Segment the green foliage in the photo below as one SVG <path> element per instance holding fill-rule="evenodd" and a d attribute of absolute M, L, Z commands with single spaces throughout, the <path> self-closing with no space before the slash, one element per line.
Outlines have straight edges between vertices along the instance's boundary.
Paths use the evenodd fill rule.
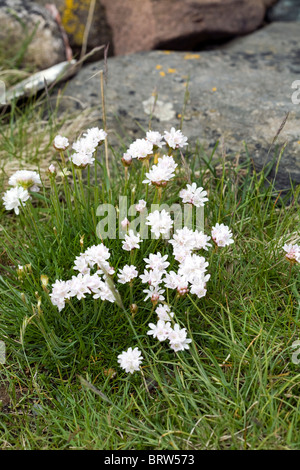
<path fill-rule="evenodd" d="M 143 301 L 142 285 L 137 282 L 132 298 L 126 286 L 119 288 L 125 311 L 116 305 L 88 299 L 71 302 L 60 313 L 50 300 L 49 292 L 56 279 L 69 279 L 74 273 L 72 268 L 74 259 L 83 249 L 100 242 L 96 232 L 98 204 L 110 203 L 117 206 L 119 195 L 126 195 L 131 205 L 142 198 L 152 202 L 156 191 L 150 187 L 146 196 L 142 168 L 129 169 L 126 181 L 119 153 L 111 148 L 111 178 L 107 174 L 103 147 L 99 152 L 94 172 L 88 171 L 72 185 L 72 176 L 44 182 L 43 190 L 28 203 L 19 218 L 2 212 L 0 284 L 1 307 L 0 320 L 0 337 L 7 345 L 7 362 L 0 370 L 2 383 L 9 392 L 11 403 L 0 412 L 0 441 L 3 448 L 54 449 L 299 449 L 299 367 L 291 362 L 292 342 L 299 338 L 299 266 L 289 266 L 282 250 L 283 243 L 296 236 L 299 225 L 299 187 L 284 195 L 277 192 L 272 181 L 266 186 L 266 172 L 254 173 L 249 157 L 237 165 L 220 155 L 218 144 L 209 156 L 201 148 L 189 149 L 185 157 L 191 172 L 191 179 L 208 192 L 209 201 L 205 207 L 205 233 L 217 222 L 229 225 L 234 235 L 235 245 L 208 254 L 210 278 L 207 296 L 196 300 L 191 296 L 177 299 L 173 309 L 178 322 L 184 324 L 193 340 L 191 350 L 177 354 L 146 335 L 147 325 L 153 318 L 153 308 Z M 138 344 L 145 359 L 141 374 L 126 375 L 117 365 L 117 355 L 134 344 Z M 130 260 L 130 254 L 123 251 L 119 239 L 103 241 L 112 253 L 111 263 L 116 270 Z M 179 190 L 186 185 L 187 173 L 182 169 L 175 181 L 163 190 L 162 201 L 171 204 L 177 201 Z M 150 240 L 142 243 L 139 256 L 134 260 L 140 273 L 144 268 L 139 260 L 167 245 L 164 240 Z M 29 265 L 20 279 L 16 270 L 18 265 Z M 129 307 L 133 301 L 139 306 L 138 312 L 133 317 Z M 41 275 L 49 277 L 48 288 L 42 288 Z"/>

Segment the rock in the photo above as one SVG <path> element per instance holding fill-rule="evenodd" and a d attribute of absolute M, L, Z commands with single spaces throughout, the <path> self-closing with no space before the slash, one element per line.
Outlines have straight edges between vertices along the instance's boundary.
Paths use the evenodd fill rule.
<path fill-rule="evenodd" d="M 300 21 L 300 0 L 279 0 L 279 2 L 271 8 L 268 12 L 267 16 L 267 20 L 272 21 L 289 21 L 293 22 L 296 21 Z"/>
<path fill-rule="evenodd" d="M 125 143 L 124 151 L 132 140 L 145 135 L 140 128 L 148 129 L 153 93 L 157 93 L 157 105 L 153 112 L 152 129 L 160 131 L 179 126 L 188 82 L 189 97 L 184 115 L 183 132 L 188 136 L 192 150 L 197 140 L 210 152 L 218 140 L 223 137 L 228 155 L 245 157 L 244 141 L 247 145 L 250 155 L 258 169 L 273 158 L 276 147 L 288 142 L 279 167 L 277 181 L 280 189 L 288 187 L 290 178 L 300 184 L 300 104 L 292 104 L 292 84 L 300 75 L 300 29 L 298 23 L 290 23 L 287 29 L 285 23 L 274 23 L 246 37 L 232 42 L 222 50 L 193 53 L 160 51 L 144 52 L 108 59 L 108 82 L 106 91 L 107 120 L 110 144 L 116 145 L 121 137 Z M 94 125 L 101 115 L 101 105 L 99 71 L 105 66 L 102 61 L 84 67 L 68 84 L 64 93 L 66 98 L 61 100 L 69 111 L 72 101 L 67 96 L 73 97 L 86 108 L 92 107 L 96 108 Z M 269 150 L 273 140 L 288 111 L 289 116 L 276 144 Z"/>
<path fill-rule="evenodd" d="M 44 6 L 48 6 L 50 4 L 55 5 L 59 12 L 60 13 L 62 25 L 68 36 L 70 45 L 75 55 L 79 55 L 83 44 L 85 28 L 87 23 L 91 0 L 36 0 L 37 3 Z M 109 53 L 113 55 L 113 43 L 112 32 L 106 18 L 105 9 L 100 0 L 96 0 L 93 16 L 87 40 L 87 52 L 98 46 L 110 44 Z M 93 56 L 93 60 L 103 58 L 103 52 L 99 52 Z"/>
<path fill-rule="evenodd" d="M 21 0 L 0 0 L 0 47 L 2 58 L 10 59 L 19 53 L 19 65 L 34 69 L 44 69 L 63 61 L 66 60 L 65 45 L 59 27 L 49 12 L 44 8 L 32 2 Z"/>
<path fill-rule="evenodd" d="M 246 34 L 258 28 L 263 22 L 267 6 L 272 2 L 269 0 L 195 0 L 191 1 L 185 0 L 100 0 L 106 9 L 107 18 L 113 32 L 114 49 L 116 55 L 120 55 L 139 51 L 166 48 L 180 50 L 191 50 L 201 42 L 215 40 Z"/>

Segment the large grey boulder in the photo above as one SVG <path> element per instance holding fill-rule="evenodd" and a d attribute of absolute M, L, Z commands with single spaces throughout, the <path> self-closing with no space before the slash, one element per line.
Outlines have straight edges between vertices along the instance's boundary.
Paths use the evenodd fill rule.
<path fill-rule="evenodd" d="M 296 92 L 291 86 L 300 76 L 300 32 L 299 23 L 277 23 L 273 24 L 242 39 L 234 41 L 221 51 L 206 51 L 196 53 L 152 51 L 108 59 L 108 80 L 106 92 L 107 120 L 111 144 L 116 144 L 118 135 L 124 139 L 125 147 L 134 139 L 144 135 L 140 127 L 147 129 L 153 100 L 153 93 L 157 93 L 157 102 L 153 112 L 152 129 L 161 131 L 179 126 L 188 81 L 189 96 L 184 116 L 183 131 L 193 145 L 198 139 L 208 150 L 212 149 L 218 139 L 223 138 L 228 154 L 245 156 L 243 141 L 247 144 L 251 157 L 258 169 L 273 158 L 276 145 L 269 151 L 271 144 L 287 113 L 289 117 L 277 140 L 279 146 L 288 143 L 281 161 L 277 178 L 281 190 L 289 185 L 290 178 L 300 184 L 300 104 L 292 103 L 292 94 Z M 98 120 L 101 115 L 101 104 L 99 71 L 105 67 L 101 61 L 84 67 L 68 84 L 64 92 L 65 98 L 61 101 L 69 112 L 72 102 L 85 108 L 94 107 Z"/>
<path fill-rule="evenodd" d="M 28 68 L 39 69 L 44 69 L 63 61 L 66 60 L 66 55 L 65 44 L 59 27 L 49 11 L 33 2 L 24 0 L 0 0 L 0 48 L 2 59 L 10 60 L 15 56 L 19 56 L 19 61 L 18 65 Z"/>

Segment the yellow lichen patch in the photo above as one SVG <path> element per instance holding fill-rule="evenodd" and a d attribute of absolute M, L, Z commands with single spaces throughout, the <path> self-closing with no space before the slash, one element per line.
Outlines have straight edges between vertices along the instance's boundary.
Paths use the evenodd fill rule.
<path fill-rule="evenodd" d="M 217 90 L 216 86 L 215 88 L 214 86 L 212 89 L 212 92 L 216 92 Z"/>
<path fill-rule="evenodd" d="M 156 65 L 156 69 L 158 70 L 162 69 L 162 65 Z"/>
<path fill-rule="evenodd" d="M 82 22 L 82 14 L 87 17 L 90 6 L 91 0 L 65 0 L 65 6 L 64 11 L 62 15 L 62 23 L 66 32 L 74 37 L 74 41 L 79 45 L 83 44 L 82 43 L 85 29 L 85 23 Z"/>
<path fill-rule="evenodd" d="M 178 71 L 174 68 L 169 68 L 168 71 L 169 74 L 172 74 L 177 72 Z"/>
<path fill-rule="evenodd" d="M 198 59 L 200 58 L 200 55 L 198 54 L 187 53 L 184 57 L 185 60 L 189 60 Z"/>
<path fill-rule="evenodd" d="M 160 71 L 160 76 L 165 77 L 165 75 L 166 75 L 164 71 Z"/>

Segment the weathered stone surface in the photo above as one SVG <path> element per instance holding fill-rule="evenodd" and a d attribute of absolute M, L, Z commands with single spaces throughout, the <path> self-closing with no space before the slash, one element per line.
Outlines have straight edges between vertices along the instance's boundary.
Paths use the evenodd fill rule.
<path fill-rule="evenodd" d="M 75 54 L 80 52 L 83 42 L 86 25 L 91 4 L 91 0 L 36 0 L 37 3 L 41 5 L 54 4 L 59 12 L 60 13 L 62 25 L 68 36 L 71 47 Z M 109 53 L 113 54 L 113 41 L 111 29 L 107 22 L 105 10 L 101 0 L 96 0 L 92 22 L 91 21 L 87 42 L 87 51 L 104 44 L 110 44 Z M 93 61 L 99 58 L 103 58 L 103 52 L 93 55 Z"/>
<path fill-rule="evenodd" d="M 44 69 L 62 61 L 66 60 L 65 45 L 59 27 L 49 12 L 44 8 L 32 2 L 21 0 L 0 0 L 0 22 L 1 26 L 0 33 L 0 44 L 1 54 L 9 58 L 20 52 L 32 34 L 32 39 L 29 43 L 24 55 L 21 65 L 31 66 L 38 69 Z"/>
<path fill-rule="evenodd" d="M 108 59 L 108 82 L 106 92 L 107 120 L 111 143 L 115 144 L 117 140 L 116 135 L 122 136 L 127 146 L 133 139 L 144 135 L 139 125 L 147 129 L 149 120 L 149 105 L 153 92 L 157 91 L 158 101 L 153 114 L 152 129 L 161 131 L 179 126 L 186 89 L 186 83 L 189 79 L 189 99 L 187 103 L 183 125 L 183 131 L 188 137 L 192 145 L 198 140 L 209 150 L 215 146 L 217 139 L 224 138 L 228 154 L 245 156 L 243 141 L 247 143 L 250 155 L 259 169 L 274 156 L 274 146 L 268 156 L 269 148 L 288 111 L 290 113 L 288 120 L 278 139 L 278 146 L 288 143 L 279 167 L 277 181 L 281 189 L 289 185 L 290 176 L 295 182 L 300 183 L 300 105 L 292 104 L 292 83 L 300 77 L 300 29 L 298 23 L 290 23 L 288 30 L 285 23 L 273 23 L 267 27 L 245 38 L 234 41 L 223 50 L 195 53 L 152 51 Z M 102 61 L 85 67 L 69 83 L 65 91 L 65 96 L 69 95 L 79 100 L 86 107 L 95 106 L 98 120 L 101 115 L 101 104 L 99 78 L 98 72 L 104 65 Z M 66 98 L 64 101 L 70 110 L 71 101 Z"/>
<path fill-rule="evenodd" d="M 293 22 L 296 21 L 300 21 L 300 0 L 279 0 L 277 4 L 275 5 L 268 11 L 267 18 L 270 21 L 289 21 Z"/>
<path fill-rule="evenodd" d="M 117 56 L 128 53 L 159 48 L 167 48 L 179 50 L 190 50 L 202 41 L 215 40 L 249 33 L 255 30 L 262 24 L 265 14 L 267 5 L 270 5 L 270 0 L 184 0 L 100 0 L 106 8 L 107 19 L 113 31 L 114 48 Z"/>
<path fill-rule="evenodd" d="M 168 48 L 178 50 L 190 50 L 203 42 L 215 41 L 249 33 L 258 28 L 263 22 L 267 8 L 277 0 L 97 0 L 87 42 L 88 49 L 104 44 L 110 43 L 110 53 L 120 55 L 145 50 L 150 50 L 158 48 Z M 63 25 L 68 35 L 71 46 L 76 53 L 81 48 L 91 0 L 35 0 L 40 4 L 52 3 L 57 7 L 60 13 Z"/>

